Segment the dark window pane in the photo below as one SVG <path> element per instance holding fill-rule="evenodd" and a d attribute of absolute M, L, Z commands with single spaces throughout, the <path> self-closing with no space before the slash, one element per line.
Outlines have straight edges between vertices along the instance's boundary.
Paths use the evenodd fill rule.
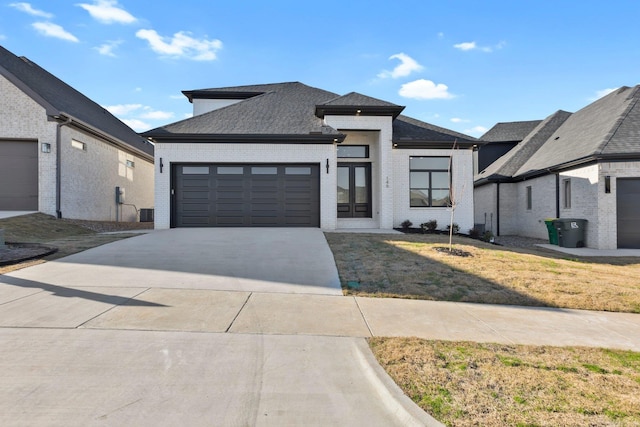
<path fill-rule="evenodd" d="M 447 172 L 433 172 L 431 173 L 432 183 L 432 187 L 435 188 L 441 188 L 439 189 L 449 188 L 449 176 Z"/>
<path fill-rule="evenodd" d="M 429 176 L 429 172 L 410 172 L 410 188 L 429 188 L 430 184 Z"/>
<path fill-rule="evenodd" d="M 410 157 L 410 169 L 414 170 L 415 169 L 442 170 L 448 170 L 449 166 L 449 157 Z"/>
<path fill-rule="evenodd" d="M 277 173 L 277 167 L 252 167 L 251 169 L 251 173 L 255 175 L 276 175 Z"/>
<path fill-rule="evenodd" d="M 410 193 L 410 207 L 429 207 L 429 201 L 428 190 L 414 190 L 412 189 Z"/>
<path fill-rule="evenodd" d="M 182 168 L 182 172 L 184 175 L 197 174 L 209 174 L 209 167 L 207 166 L 183 166 Z"/>
<path fill-rule="evenodd" d="M 366 167 L 355 167 L 355 191 L 355 203 L 368 203 L 368 193 L 366 175 Z"/>
<path fill-rule="evenodd" d="M 432 207 L 445 207 L 449 205 L 449 191 L 447 190 L 432 190 Z"/>
<path fill-rule="evenodd" d="M 349 203 L 349 167 L 338 167 L 337 172 L 337 203 Z"/>
<path fill-rule="evenodd" d="M 243 170 L 244 168 L 240 166 L 241 167 L 217 167 L 217 173 L 220 174 L 232 174 L 234 175 L 243 174 Z"/>
<path fill-rule="evenodd" d="M 337 148 L 337 158 L 369 158 L 368 151 L 368 146 L 344 145 L 339 145 Z"/>
<path fill-rule="evenodd" d="M 290 175 L 311 175 L 311 168 L 309 167 L 286 167 L 285 170 L 285 174 Z"/>

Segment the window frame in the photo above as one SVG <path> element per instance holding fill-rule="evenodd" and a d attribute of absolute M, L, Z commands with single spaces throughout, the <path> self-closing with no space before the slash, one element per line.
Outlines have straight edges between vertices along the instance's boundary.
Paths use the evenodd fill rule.
<path fill-rule="evenodd" d="M 563 208 L 566 209 L 571 209 L 571 179 L 569 178 L 563 180 Z"/>
<path fill-rule="evenodd" d="M 338 145 L 336 151 L 336 157 L 339 159 L 368 159 L 370 155 L 369 151 L 369 145 L 365 145 L 361 144 L 357 145 L 353 144 L 346 144 L 344 145 Z M 340 153 L 340 149 L 346 149 L 348 148 L 363 148 L 364 150 L 364 156 L 341 156 Z"/>
<path fill-rule="evenodd" d="M 452 168 L 451 166 L 452 160 L 450 156 L 409 156 L 409 208 L 444 208 L 451 207 Z M 412 168 L 411 161 L 414 159 L 446 159 L 447 167 L 445 168 Z M 414 190 L 427 191 L 428 197 L 428 205 L 415 205 L 413 204 L 411 195 Z M 428 187 L 412 186 L 412 174 L 416 172 L 428 173 Z M 443 173 L 441 172 L 447 173 L 447 178 L 448 188 L 433 187 L 433 173 Z M 433 194 L 434 190 L 447 190 L 448 194 L 446 204 L 433 206 Z"/>

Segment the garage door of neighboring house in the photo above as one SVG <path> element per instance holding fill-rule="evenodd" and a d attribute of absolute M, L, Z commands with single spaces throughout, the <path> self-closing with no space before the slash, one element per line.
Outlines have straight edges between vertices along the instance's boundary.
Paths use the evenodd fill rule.
<path fill-rule="evenodd" d="M 616 180 L 617 190 L 617 236 L 618 248 L 640 248 L 640 178 L 627 179 L 620 178 Z"/>
<path fill-rule="evenodd" d="M 12 141 L 0 140 L 0 210 L 15 210 L 38 211 L 38 145 L 36 141 Z"/>
<path fill-rule="evenodd" d="M 320 227 L 320 199 L 319 164 L 178 164 L 172 166 L 172 227 Z"/>

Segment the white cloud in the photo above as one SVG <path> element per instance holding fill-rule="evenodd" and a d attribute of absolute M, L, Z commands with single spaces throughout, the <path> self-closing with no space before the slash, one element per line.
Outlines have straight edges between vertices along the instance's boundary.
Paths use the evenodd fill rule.
<path fill-rule="evenodd" d="M 104 106 L 104 108 L 114 115 L 118 116 L 121 115 L 126 115 L 143 108 L 143 104 L 120 104 L 118 105 Z"/>
<path fill-rule="evenodd" d="M 389 60 L 396 59 L 400 60 L 402 62 L 391 71 L 385 70 L 377 75 L 380 78 L 394 78 L 404 77 L 409 75 L 413 72 L 421 71 L 424 67 L 419 64 L 413 59 L 407 55 L 403 53 L 399 53 L 393 55 L 389 57 Z"/>
<path fill-rule="evenodd" d="M 489 129 L 483 126 L 476 126 L 472 128 L 464 130 L 463 133 L 471 135 L 481 135 L 487 132 L 488 130 Z"/>
<path fill-rule="evenodd" d="M 150 30 L 142 29 L 137 32 L 136 36 L 141 39 L 148 41 L 152 50 L 164 56 L 179 58 L 182 57 L 194 60 L 203 61 L 209 61 L 217 59 L 216 52 L 222 48 L 222 42 L 219 40 L 196 39 L 192 37 L 186 32 L 182 32 L 175 33 L 172 38 L 160 36 L 155 30 Z"/>
<path fill-rule="evenodd" d="M 422 100 L 433 99 L 449 99 L 454 98 L 454 95 L 448 92 L 448 86 L 444 84 L 436 84 L 432 81 L 423 79 L 419 79 L 402 85 L 399 94 L 404 97 L 409 98 Z"/>
<path fill-rule="evenodd" d="M 463 51 L 473 50 L 477 48 L 476 42 L 475 41 L 473 42 L 467 42 L 456 44 L 455 43 L 454 48 L 459 49 Z"/>
<path fill-rule="evenodd" d="M 94 0 L 94 4 L 81 3 L 76 5 L 86 10 L 93 18 L 102 23 L 107 24 L 115 23 L 128 24 L 138 21 L 135 17 L 121 7 L 116 0 Z"/>
<path fill-rule="evenodd" d="M 147 112 L 139 116 L 143 119 L 156 120 L 167 120 L 173 117 L 174 113 L 173 112 L 169 112 L 152 110 L 151 108 L 147 107 Z"/>
<path fill-rule="evenodd" d="M 141 120 L 137 119 L 122 119 L 120 120 L 137 132 L 141 132 L 147 130 L 151 128 L 151 125 Z"/>
<path fill-rule="evenodd" d="M 488 53 L 501 49 L 506 46 L 506 42 L 504 41 L 499 42 L 498 44 L 492 47 L 488 46 L 478 46 L 476 42 L 472 41 L 473 42 L 465 42 L 453 45 L 453 47 L 460 50 L 465 51 L 477 50 Z"/>
<path fill-rule="evenodd" d="M 186 119 L 191 118 L 193 117 L 193 113 L 184 113 L 184 118 Z"/>
<path fill-rule="evenodd" d="M 454 123 L 466 123 L 470 122 L 470 120 L 459 118 L 451 118 L 450 121 Z"/>
<path fill-rule="evenodd" d="M 32 24 L 32 27 L 36 29 L 39 33 L 47 37 L 51 37 L 73 42 L 80 42 L 75 36 L 68 32 L 62 27 L 56 24 L 48 22 L 37 22 Z"/>
<path fill-rule="evenodd" d="M 186 97 L 182 94 L 180 95 L 170 95 L 169 98 L 171 99 L 180 100 L 184 100 L 185 98 Z"/>
<path fill-rule="evenodd" d="M 438 39 L 443 39 L 445 36 L 446 35 L 442 32 L 439 32 L 437 35 Z"/>
<path fill-rule="evenodd" d="M 604 89 L 596 91 L 595 97 L 590 98 L 590 100 L 594 101 L 603 97 L 617 90 L 619 88 L 608 88 Z"/>
<path fill-rule="evenodd" d="M 114 51 L 117 47 L 123 43 L 123 41 L 119 40 L 117 41 L 109 41 L 99 46 L 94 48 L 95 49 L 102 55 L 107 56 L 116 57 Z"/>
<path fill-rule="evenodd" d="M 30 3 L 22 2 L 12 3 L 8 5 L 22 12 L 24 12 L 33 16 L 41 17 L 43 18 L 50 19 L 54 17 L 54 15 L 50 13 L 37 9 L 33 8 Z"/>

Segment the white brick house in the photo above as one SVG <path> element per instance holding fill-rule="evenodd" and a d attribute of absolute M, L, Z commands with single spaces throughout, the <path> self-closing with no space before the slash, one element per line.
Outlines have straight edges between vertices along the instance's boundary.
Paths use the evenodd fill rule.
<path fill-rule="evenodd" d="M 0 46 L 0 210 L 38 211 L 59 217 L 79 219 L 133 221 L 137 220 L 137 208 L 153 208 L 153 146 L 101 107 L 28 59 L 18 57 Z M 116 203 L 116 186 L 124 190 L 124 203 Z"/>
<path fill-rule="evenodd" d="M 455 214 L 455 221 L 463 232 L 473 227 L 472 151 L 476 143 L 474 138 L 399 115 L 404 107 L 355 93 L 342 96 L 298 83 L 283 83 L 188 91 L 183 92 L 194 105 L 194 117 L 144 133 L 155 145 L 156 171 L 155 192 L 155 228 L 195 226 L 308 226 L 326 229 L 367 228 L 392 229 L 408 219 L 416 225 L 435 218 L 443 229 L 450 222 L 449 192 L 461 195 Z M 449 159 L 453 165 L 449 174 Z"/>
<path fill-rule="evenodd" d="M 519 235 L 547 239 L 548 234 L 544 219 L 552 218 L 586 219 L 584 246 L 599 249 L 640 248 L 640 130 L 640 85 L 632 88 L 624 87 L 596 101 L 575 113 L 557 112 L 538 124 L 517 146 L 475 176 L 475 222 L 483 224 L 497 235 Z"/>

